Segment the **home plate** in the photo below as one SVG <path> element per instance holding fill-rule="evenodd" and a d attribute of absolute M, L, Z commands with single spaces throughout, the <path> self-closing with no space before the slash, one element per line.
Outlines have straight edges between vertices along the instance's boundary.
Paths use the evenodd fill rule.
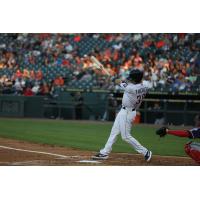
<path fill-rule="evenodd" d="M 98 164 L 101 163 L 101 162 L 93 160 L 81 160 L 76 162 L 83 163 L 94 163 Z"/>

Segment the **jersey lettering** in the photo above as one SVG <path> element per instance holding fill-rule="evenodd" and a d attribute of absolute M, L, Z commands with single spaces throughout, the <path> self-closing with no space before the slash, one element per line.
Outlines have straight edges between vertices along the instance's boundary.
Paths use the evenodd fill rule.
<path fill-rule="evenodd" d="M 137 95 L 137 100 L 136 104 L 140 104 L 143 99 L 146 95 L 147 94 L 140 94 L 142 95 Z"/>
<path fill-rule="evenodd" d="M 125 86 L 125 84 L 123 87 L 122 83 L 120 84 L 123 88 L 124 86 L 124 94 L 122 99 L 122 103 L 125 107 L 138 109 L 140 106 L 143 100 L 146 95 L 147 91 L 148 93 L 148 88 L 144 86 L 141 84 L 137 84 L 127 83 L 129 84 Z"/>
<path fill-rule="evenodd" d="M 136 90 L 136 94 L 145 93 L 147 92 L 147 88 L 145 88 L 147 87 Z"/>

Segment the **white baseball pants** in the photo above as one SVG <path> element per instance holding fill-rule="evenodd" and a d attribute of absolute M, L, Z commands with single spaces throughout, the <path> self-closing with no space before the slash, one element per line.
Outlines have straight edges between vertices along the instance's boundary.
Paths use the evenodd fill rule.
<path fill-rule="evenodd" d="M 146 154 L 148 150 L 139 143 L 136 139 L 132 137 L 131 132 L 132 122 L 136 115 L 136 111 L 133 111 L 126 108 L 127 109 L 121 109 L 119 113 L 118 113 L 112 128 L 111 131 L 110 135 L 106 144 L 104 148 L 100 150 L 100 153 L 108 155 L 112 150 L 112 145 L 116 142 L 117 138 L 117 136 L 121 133 L 122 140 L 123 140 L 128 143 L 139 153 L 144 155 Z"/>

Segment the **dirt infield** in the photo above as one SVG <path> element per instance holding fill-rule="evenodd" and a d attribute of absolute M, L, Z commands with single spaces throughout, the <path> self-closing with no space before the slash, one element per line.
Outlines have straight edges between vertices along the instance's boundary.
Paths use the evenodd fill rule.
<path fill-rule="evenodd" d="M 39 144 L 20 141 L 2 138 L 0 138 L 0 165 L 3 166 L 53 166 L 57 165 L 62 166 L 64 165 L 69 166 L 92 166 L 90 165 L 99 166 L 162 166 L 160 165 L 169 166 L 193 166 L 197 165 L 193 160 L 188 157 L 176 157 L 158 156 L 154 155 L 150 163 L 146 163 L 141 155 L 121 153 L 112 153 L 108 160 L 95 163 L 91 160 L 91 156 L 96 152 L 87 151 L 83 151 L 71 148 L 53 146 L 44 144 Z"/>

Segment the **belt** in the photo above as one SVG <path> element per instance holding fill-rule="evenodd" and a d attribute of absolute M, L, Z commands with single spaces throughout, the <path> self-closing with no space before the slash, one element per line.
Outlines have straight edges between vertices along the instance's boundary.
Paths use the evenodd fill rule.
<path fill-rule="evenodd" d="M 127 108 L 123 106 L 122 109 L 126 110 Z M 132 111 L 135 111 L 135 108 L 133 108 Z"/>

